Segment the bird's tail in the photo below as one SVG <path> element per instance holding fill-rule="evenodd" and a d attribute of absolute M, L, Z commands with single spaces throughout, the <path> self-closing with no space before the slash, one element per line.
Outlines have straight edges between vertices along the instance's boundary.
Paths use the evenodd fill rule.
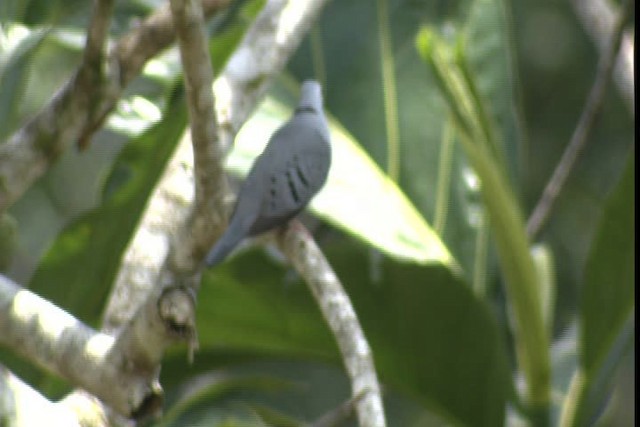
<path fill-rule="evenodd" d="M 237 230 L 233 223 L 230 225 L 220 238 L 214 245 L 205 258 L 205 263 L 207 267 L 212 267 L 222 262 L 244 237 L 246 233 Z"/>

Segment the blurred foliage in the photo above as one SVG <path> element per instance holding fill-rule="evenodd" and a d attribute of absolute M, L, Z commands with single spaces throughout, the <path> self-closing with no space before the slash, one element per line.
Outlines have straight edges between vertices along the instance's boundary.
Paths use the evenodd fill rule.
<path fill-rule="evenodd" d="M 523 334 L 512 327 L 513 303 L 505 291 L 504 249 L 498 263 L 500 225 L 485 220 L 486 180 L 461 142 L 446 94 L 414 45 L 419 28 L 427 28 L 452 47 L 449 56 L 463 53 L 476 107 L 480 105 L 499 159 L 500 185 L 508 189 L 513 207 L 525 218 L 535 205 L 575 126 L 595 74 L 598 53 L 568 3 L 551 0 L 382 0 L 389 22 L 382 35 L 376 4 L 362 0 L 328 3 L 310 36 L 304 40 L 267 100 L 242 132 L 249 135 L 229 158 L 230 172 L 242 174 L 251 159 L 236 156 L 258 151 L 268 130 L 282 120 L 295 99 L 290 82 L 311 77 L 322 79 L 334 134 L 344 150 L 334 179 L 312 207 L 321 221 L 309 222 L 351 298 L 370 342 L 385 391 L 385 407 L 390 426 L 466 425 L 491 426 L 515 423 L 531 414 L 513 389 L 521 370 L 515 349 Z M 113 115 L 85 152 L 68 151 L 0 220 L 0 270 L 96 327 L 122 255 L 151 193 L 186 123 L 176 50 L 160 54 L 129 87 Z M 543 315 L 551 334 L 548 355 L 551 362 L 551 425 L 583 425 L 599 418 L 633 426 L 633 422 L 611 412 L 625 413 L 620 366 L 628 372 L 634 340 L 634 122 L 612 86 L 593 134 L 566 185 L 532 255 L 537 269 L 545 273 Z M 192 366 L 187 363 L 184 349 L 170 349 L 163 365 L 162 382 L 167 394 L 166 418 L 159 425 L 227 426 L 298 425 L 318 419 L 349 398 L 349 386 L 333 339 L 306 287 L 296 274 L 268 252 L 255 247 L 204 274 L 198 308 L 200 349 Z M 0 141 L 6 139 L 51 98 L 78 64 L 91 3 L 74 1 L 4 0 L 0 4 Z M 213 69 L 219 72 L 263 1 L 237 1 L 229 13 L 211 20 Z M 60 397 L 69 387 L 35 368 L 7 349 L 1 348 L 0 362 L 51 397 Z M 164 1 L 116 2 L 111 37 L 115 40 Z M 389 105 L 384 103 L 390 89 L 397 97 L 397 185 L 387 185 L 388 143 Z M 449 256 L 407 260 L 416 242 L 426 242 Z M 395 80 L 384 92 L 382 57 L 393 60 Z M 398 216 L 373 215 L 376 206 L 397 206 Z M 385 37 L 392 55 L 380 53 L 381 37 Z"/>

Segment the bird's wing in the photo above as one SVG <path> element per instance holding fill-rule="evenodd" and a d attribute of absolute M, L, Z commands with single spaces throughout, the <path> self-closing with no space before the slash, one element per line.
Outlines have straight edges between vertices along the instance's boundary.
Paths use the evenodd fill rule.
<path fill-rule="evenodd" d="M 270 143 L 256 163 L 257 170 L 259 161 L 271 166 L 263 168 L 269 172 L 263 176 L 265 188 L 262 198 L 259 213 L 251 229 L 251 234 L 258 234 L 288 221 L 304 208 L 325 182 L 330 163 L 330 152 L 329 143 L 320 131 L 314 127 L 294 119 L 282 128 L 272 137 L 273 143 Z"/>

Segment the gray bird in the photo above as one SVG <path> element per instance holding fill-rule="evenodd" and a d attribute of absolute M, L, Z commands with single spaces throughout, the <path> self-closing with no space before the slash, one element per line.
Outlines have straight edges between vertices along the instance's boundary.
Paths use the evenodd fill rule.
<path fill-rule="evenodd" d="M 226 230 L 207 255 L 205 261 L 208 267 L 218 264 L 246 237 L 257 235 L 285 224 L 300 212 L 325 183 L 331 162 L 331 152 L 328 126 L 323 111 L 321 87 L 316 81 L 308 80 L 302 83 L 300 101 L 291 119 L 273 134 L 264 150 L 257 158 L 239 191 L 235 207 Z"/>

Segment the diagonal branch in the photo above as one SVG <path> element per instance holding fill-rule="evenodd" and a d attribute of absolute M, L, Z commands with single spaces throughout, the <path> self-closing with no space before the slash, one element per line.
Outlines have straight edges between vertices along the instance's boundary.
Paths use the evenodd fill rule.
<path fill-rule="evenodd" d="M 607 51 L 609 42 L 616 23 L 616 6 L 607 0 L 571 0 L 574 9 L 581 22 L 596 44 L 602 56 Z M 634 33 L 632 29 L 623 33 L 620 50 L 617 58 L 613 77 L 619 93 L 631 114 L 635 117 L 634 82 Z"/>
<path fill-rule="evenodd" d="M 231 146 L 236 134 L 247 119 L 268 87 L 272 77 L 283 69 L 286 63 L 310 28 L 327 0 L 296 1 L 288 0 L 269 0 L 245 35 L 242 41 L 228 62 L 222 74 L 214 83 L 217 115 L 220 131 L 220 139 L 223 147 Z"/>
<path fill-rule="evenodd" d="M 50 427 L 107 427 L 107 415 L 100 411 L 93 411 L 92 416 L 84 416 L 96 406 L 88 404 L 82 408 L 78 408 L 73 402 L 65 400 L 61 402 L 52 402 L 1 365 L 0 366 L 0 417 L 6 425 L 15 426 L 13 425 L 32 426 L 46 425 Z"/>
<path fill-rule="evenodd" d="M 159 386 L 157 371 L 144 369 L 141 365 L 134 363 L 140 356 L 127 351 L 132 347 L 124 347 L 113 337 L 93 330 L 61 309 L 16 284 L 4 276 L 0 275 L 0 341 L 36 364 L 95 395 L 122 414 L 129 417 L 151 415 L 160 409 L 162 401 L 162 391 Z"/>
<path fill-rule="evenodd" d="M 527 223 L 527 233 L 531 238 L 537 235 L 546 222 L 555 202 L 586 143 L 596 119 L 601 110 L 604 103 L 604 99 L 611 77 L 614 68 L 615 60 L 619 51 L 625 24 L 630 15 L 630 11 L 633 3 L 631 0 L 625 0 L 622 6 L 615 26 L 612 32 L 608 46 L 599 61 L 596 77 L 578 123 L 566 149 L 550 180 L 547 184 L 540 199 L 534 209 Z"/>

